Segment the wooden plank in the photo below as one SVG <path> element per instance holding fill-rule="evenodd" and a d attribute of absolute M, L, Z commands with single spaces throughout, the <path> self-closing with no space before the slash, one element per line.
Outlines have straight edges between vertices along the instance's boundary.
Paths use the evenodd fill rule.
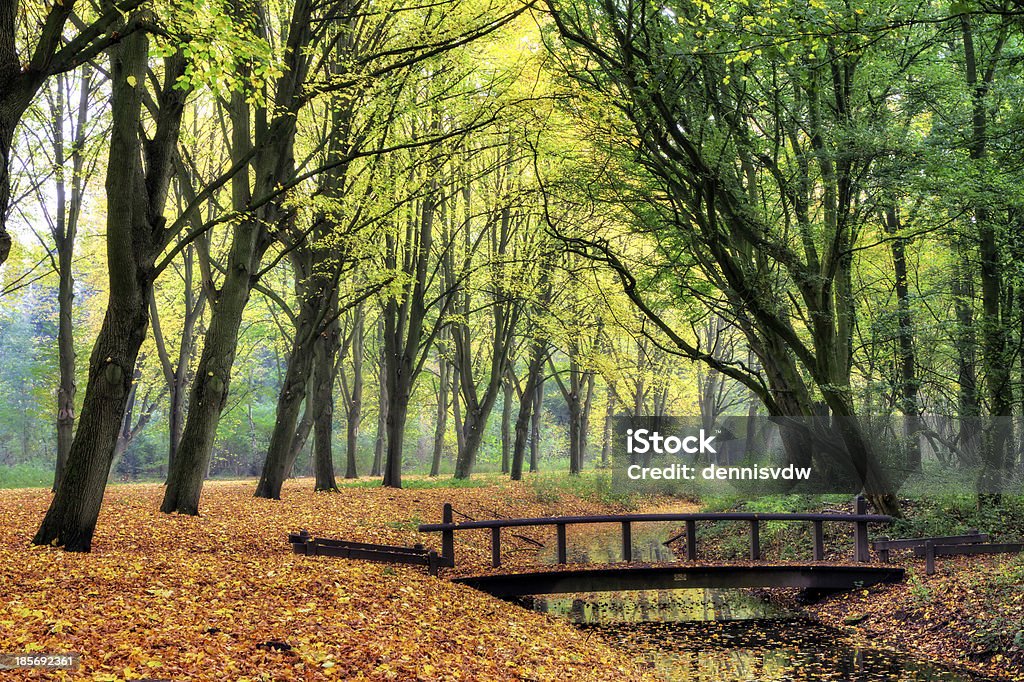
<path fill-rule="evenodd" d="M 874 550 L 895 550 L 923 548 L 926 541 L 932 541 L 937 544 L 946 545 L 967 545 L 988 542 L 991 537 L 987 534 L 981 534 L 976 531 L 965 535 L 939 536 L 916 538 L 908 538 L 894 539 L 882 538 L 871 543 Z"/>
<path fill-rule="evenodd" d="M 412 547 L 404 546 L 396 546 L 371 543 L 365 543 L 325 538 L 314 538 L 312 539 L 317 545 L 326 546 L 346 547 L 356 549 L 365 549 L 387 551 L 393 551 L 407 553 L 415 553 L 426 554 L 427 550 L 421 545 Z"/>
<path fill-rule="evenodd" d="M 304 530 L 302 533 L 288 535 L 294 553 L 312 556 L 325 556 L 385 563 L 426 566 L 431 575 L 437 576 L 441 567 L 447 565 L 446 560 L 434 551 L 427 551 L 420 545 L 408 547 L 355 542 L 325 538 L 313 538 Z M 500 533 L 500 529 L 494 529 L 493 533 Z"/>
<path fill-rule="evenodd" d="M 824 561 L 825 558 L 823 532 L 823 522 L 819 520 L 815 520 L 813 523 L 813 556 L 815 561 Z"/>
<path fill-rule="evenodd" d="M 566 524 L 556 524 L 556 539 L 558 563 L 563 565 L 567 563 L 567 552 L 566 529 Z"/>
<path fill-rule="evenodd" d="M 309 555 L 315 553 L 312 541 L 307 542 L 292 543 L 292 550 L 294 554 Z"/>
<path fill-rule="evenodd" d="M 491 543 L 492 567 L 497 568 L 501 566 L 501 539 L 500 535 L 501 529 L 500 527 L 493 527 L 491 530 Z"/>
<path fill-rule="evenodd" d="M 644 566 L 536 572 L 517 574 L 496 574 L 459 578 L 453 580 L 500 597 L 512 597 L 526 595 L 657 589 L 707 588 L 788 587 L 823 590 L 842 590 L 857 589 L 875 584 L 899 582 L 905 577 L 904 569 L 895 567 L 809 565 L 805 566 L 771 565 L 760 564 L 751 566 L 735 565 L 705 566 L 696 565 Z"/>
<path fill-rule="evenodd" d="M 935 545 L 931 540 L 927 540 L 924 548 L 926 564 L 926 575 L 933 575 L 935 572 Z"/>
<path fill-rule="evenodd" d="M 979 555 L 1009 553 L 1018 553 L 1024 551 L 1024 543 L 971 544 L 967 545 L 949 545 L 932 543 L 935 556 Z M 926 557 L 926 547 L 915 548 L 914 553 L 917 558 Z"/>
<path fill-rule="evenodd" d="M 886 537 L 881 537 L 878 542 L 873 542 L 871 546 L 878 552 L 879 560 L 883 563 L 890 563 L 890 551 L 888 543 L 889 539 Z"/>
<path fill-rule="evenodd" d="M 790 521 L 795 522 L 819 520 L 852 523 L 886 523 L 894 521 L 892 517 L 878 514 L 771 513 L 732 512 L 708 513 L 654 514 L 639 514 L 549 517 L 464 521 L 457 524 L 449 521 L 438 524 L 422 524 L 417 528 L 421 532 L 442 532 L 448 530 L 467 530 L 496 527 L 540 526 L 564 524 L 568 525 L 581 524 L 631 522 L 713 521 L 748 521 L 756 519 L 764 521 Z"/>
<path fill-rule="evenodd" d="M 319 539 L 314 539 L 305 544 L 319 548 L 328 548 L 340 551 L 359 552 L 367 552 L 381 554 L 390 554 L 406 556 L 426 556 L 427 552 L 421 549 L 413 548 L 390 546 L 375 546 L 371 544 L 361 543 L 355 546 L 351 545 L 326 542 Z"/>
<path fill-rule="evenodd" d="M 302 530 L 297 533 L 289 533 L 288 538 L 289 543 L 299 543 L 303 542 L 312 537 L 306 530 Z"/>
<path fill-rule="evenodd" d="M 624 561 L 628 562 L 632 562 L 632 542 L 631 523 L 628 521 L 622 521 L 622 552 Z"/>
<path fill-rule="evenodd" d="M 371 550 L 318 545 L 310 545 L 314 555 L 379 562 L 418 565 L 428 565 L 428 556 L 420 554 L 404 554 L 389 552 L 375 552 Z"/>
<path fill-rule="evenodd" d="M 755 520 L 750 522 L 750 557 L 752 561 L 758 561 L 761 557 L 760 540 L 759 525 L 759 521 Z"/>
<path fill-rule="evenodd" d="M 862 520 L 857 520 L 854 525 L 855 561 L 865 563 L 870 562 L 870 554 L 869 550 L 867 522 Z M 864 496 L 858 495 L 855 501 L 855 515 L 862 518 L 866 513 L 867 508 Z"/>
<path fill-rule="evenodd" d="M 454 531 L 449 528 L 442 531 L 442 546 L 441 557 L 444 564 L 450 567 L 454 567 L 455 563 L 454 538 Z M 453 519 L 453 509 L 451 503 L 444 503 L 442 517 L 444 525 L 451 526 Z"/>
<path fill-rule="evenodd" d="M 686 558 L 690 561 L 695 561 L 697 558 L 697 546 L 696 539 L 695 520 L 686 520 L 686 537 L 687 541 L 686 548 Z"/>

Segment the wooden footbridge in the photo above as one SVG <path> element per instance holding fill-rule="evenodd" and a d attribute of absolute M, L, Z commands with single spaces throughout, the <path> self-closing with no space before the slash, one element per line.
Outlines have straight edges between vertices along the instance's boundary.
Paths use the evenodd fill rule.
<path fill-rule="evenodd" d="M 517 573 L 499 573 L 455 578 L 459 582 L 504 598 L 541 594 L 657 589 L 775 587 L 793 587 L 822 592 L 860 588 L 880 583 L 900 582 L 905 572 L 899 567 L 870 565 L 868 523 L 891 523 L 890 516 L 867 514 L 864 497 L 857 497 L 854 514 L 826 513 L 749 513 L 743 512 L 634 514 L 454 521 L 452 505 L 444 504 L 442 523 L 419 525 L 419 532 L 441 532 L 442 550 L 436 561 L 443 567 L 455 567 L 455 532 L 490 530 L 492 568 L 502 567 L 502 529 L 536 526 L 555 526 L 557 558 L 559 565 L 567 565 L 567 526 L 590 524 L 618 524 L 621 530 L 623 565 Z M 721 521 L 745 523 L 749 529 L 749 564 L 710 564 L 699 561 L 696 531 L 697 523 Z M 812 564 L 771 564 L 762 561 L 760 534 L 761 524 L 770 521 L 809 523 L 812 530 Z M 677 539 L 685 537 L 686 563 L 630 565 L 633 561 L 632 531 L 635 524 L 672 522 L 686 525 Z M 823 528 L 825 523 L 846 525 L 852 529 L 852 561 L 826 563 Z"/>

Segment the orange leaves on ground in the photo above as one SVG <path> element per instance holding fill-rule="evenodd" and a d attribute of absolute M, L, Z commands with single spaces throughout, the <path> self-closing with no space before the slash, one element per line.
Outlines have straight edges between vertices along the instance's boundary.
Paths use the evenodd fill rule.
<path fill-rule="evenodd" d="M 868 639 L 875 645 L 882 644 L 1006 679 L 1024 681 L 1024 586 L 1020 578 L 1024 571 L 1016 555 L 994 555 L 975 557 L 947 557 L 939 560 L 937 574 L 925 575 L 923 560 L 902 562 L 908 566 L 908 579 L 901 584 L 881 586 L 842 595 L 807 608 L 822 622 L 842 628 L 852 636 Z"/>
<path fill-rule="evenodd" d="M 564 623 L 427 575 L 421 569 L 290 554 L 286 533 L 304 528 L 315 535 L 369 542 L 439 545 L 439 538 L 416 533 L 418 522 L 439 521 L 442 503 L 451 502 L 465 514 L 486 518 L 493 509 L 510 516 L 607 511 L 572 497 L 555 505 L 539 505 L 519 486 L 400 491 L 354 487 L 337 494 L 313 494 L 311 481 L 289 482 L 281 503 L 253 498 L 254 482 L 208 482 L 200 518 L 158 513 L 159 485 L 112 486 L 108 491 L 91 554 L 71 554 L 52 548 L 31 548 L 28 543 L 50 499 L 46 489 L 0 491 L 0 581 L 5 597 L 0 603 L 0 651 L 33 653 L 82 652 L 84 666 L 74 673 L 0 672 L 0 679 L 351 680 L 626 680 L 642 677 L 629 659 Z M 458 550 L 468 562 L 487 555 L 487 548 L 459 542 Z"/>

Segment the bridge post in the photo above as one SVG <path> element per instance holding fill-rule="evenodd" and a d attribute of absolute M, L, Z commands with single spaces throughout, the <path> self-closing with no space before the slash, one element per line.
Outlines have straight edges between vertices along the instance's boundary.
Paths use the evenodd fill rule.
<path fill-rule="evenodd" d="M 928 540 L 925 544 L 926 575 L 933 575 L 935 572 L 935 546 L 933 540 Z"/>
<path fill-rule="evenodd" d="M 455 563 L 454 546 L 454 530 L 450 529 L 442 530 L 442 547 L 441 558 L 446 566 L 450 567 L 454 567 Z M 442 524 L 453 524 L 453 509 L 451 503 L 445 503 L 443 507 Z"/>
<path fill-rule="evenodd" d="M 492 567 L 497 568 L 501 566 L 501 541 L 500 536 L 501 526 L 496 526 L 491 528 Z"/>
<path fill-rule="evenodd" d="M 855 561 L 860 562 L 869 562 L 870 558 L 868 542 L 867 522 L 858 520 L 855 524 L 854 541 L 855 539 Z M 855 499 L 855 514 L 859 515 L 863 515 L 867 513 L 867 506 L 865 497 L 859 494 Z"/>
<path fill-rule="evenodd" d="M 566 525 L 563 523 L 558 523 L 556 526 L 557 549 L 558 563 L 563 565 L 567 563 Z"/>
<path fill-rule="evenodd" d="M 752 561 L 756 561 L 760 560 L 761 556 L 759 532 L 759 521 L 756 519 L 750 521 L 750 557 Z"/>
<path fill-rule="evenodd" d="M 890 550 L 888 546 L 889 536 L 882 536 L 874 545 L 880 560 L 884 563 L 890 563 Z"/>
<path fill-rule="evenodd" d="M 628 521 L 622 521 L 622 541 L 623 545 L 622 552 L 624 561 L 628 562 L 632 562 L 632 544 L 631 523 Z"/>
<path fill-rule="evenodd" d="M 815 520 L 813 523 L 813 556 L 815 561 L 823 561 L 825 557 L 824 549 L 823 528 L 823 522 L 819 520 Z"/>
<path fill-rule="evenodd" d="M 686 537 L 687 541 L 686 546 L 686 560 L 693 561 L 697 559 L 697 551 L 695 525 L 695 520 L 686 520 Z"/>

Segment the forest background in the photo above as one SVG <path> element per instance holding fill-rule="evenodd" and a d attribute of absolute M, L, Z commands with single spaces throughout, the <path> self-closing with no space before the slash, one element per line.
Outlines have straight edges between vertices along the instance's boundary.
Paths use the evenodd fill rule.
<path fill-rule="evenodd" d="M 901 418 L 891 436 L 913 468 L 949 467 L 977 485 L 981 504 L 999 491 L 998 481 L 1019 475 L 1024 424 L 1024 235 L 1021 230 L 1023 10 L 1014 1 L 897 3 L 862 0 L 438 2 L 129 0 L 116 3 L 5 3 L 0 16 L 0 206 L 4 220 L 0 243 L 0 485 L 53 485 L 56 493 L 35 541 L 88 550 L 107 480 L 166 480 L 162 511 L 196 514 L 206 476 L 259 476 L 258 496 L 277 498 L 288 475 L 314 474 L 318 490 L 336 489 L 336 476 L 376 476 L 394 487 L 410 472 L 466 479 L 475 471 L 580 470 L 608 464 L 614 415 L 757 415 L 834 418 L 836 437 L 862 457 L 866 490 L 881 511 L 898 511 L 866 433 L 895 414 Z M 798 457 L 800 434 L 785 444 Z"/>

